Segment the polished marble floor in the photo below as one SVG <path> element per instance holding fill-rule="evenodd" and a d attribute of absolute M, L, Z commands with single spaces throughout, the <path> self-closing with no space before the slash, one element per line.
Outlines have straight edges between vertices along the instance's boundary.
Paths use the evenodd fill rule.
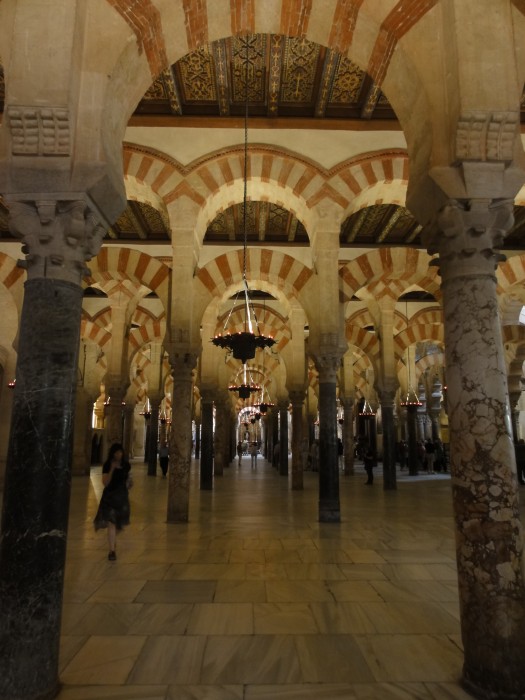
<path fill-rule="evenodd" d="M 365 486 L 362 466 L 340 481 L 342 523 L 322 524 L 317 521 L 317 474 L 305 472 L 305 490 L 292 493 L 289 482 L 260 457 L 256 469 L 251 469 L 249 456 L 243 458 L 241 469 L 234 463 L 215 481 L 213 493 L 198 491 L 198 461 L 192 464 L 190 523 L 171 526 L 165 523 L 167 480 L 146 476 L 144 465 L 134 464 L 135 485 L 131 493 L 132 523 L 118 538 L 118 561 L 108 562 L 105 532 L 94 533 L 92 523 L 101 489 L 100 469 L 94 469 L 90 479 L 77 477 L 73 484 L 61 645 L 61 700 L 341 700 L 465 700 L 469 697 L 458 684 L 462 662 L 449 478 L 445 475 L 409 477 L 400 472 L 397 492 L 383 492 L 380 470 L 373 487 Z"/>

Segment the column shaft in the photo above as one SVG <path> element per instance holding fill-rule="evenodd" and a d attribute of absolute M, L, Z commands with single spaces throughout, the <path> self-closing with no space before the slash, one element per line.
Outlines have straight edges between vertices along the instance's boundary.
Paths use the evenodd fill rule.
<path fill-rule="evenodd" d="M 301 490 L 304 488 L 303 481 L 303 464 L 301 450 L 303 435 L 303 418 L 302 413 L 304 392 L 298 392 L 299 396 L 291 394 L 292 406 L 292 490 Z"/>
<path fill-rule="evenodd" d="M 170 357 L 173 374 L 173 383 L 172 422 L 170 434 L 169 482 L 168 491 L 167 522 L 187 522 L 189 518 L 189 478 L 191 462 L 192 420 L 192 401 L 193 395 L 192 372 L 195 361 L 194 356 L 189 353 L 176 358 Z"/>
<path fill-rule="evenodd" d="M 495 247 L 512 224 L 512 201 L 473 200 L 468 202 L 451 201 L 440 214 L 438 225 L 442 232 L 431 241 L 429 252 L 439 252 L 439 264 L 442 280 L 451 464 L 453 502 L 456 528 L 456 549 L 464 655 L 463 682 L 475 696 L 505 700 L 525 697 L 525 594 L 522 527 L 520 517 L 516 468 L 511 426 L 505 359 L 498 308 Z"/>
<path fill-rule="evenodd" d="M 283 476 L 288 476 L 288 408 L 286 403 L 286 406 L 279 406 L 279 472 Z"/>
<path fill-rule="evenodd" d="M 338 356 L 328 355 L 318 359 L 319 379 L 319 522 L 340 522 L 339 475 L 337 432 L 336 374 L 340 361 Z"/>
<path fill-rule="evenodd" d="M 18 356 L 3 505 L 0 559 L 0 646 L 4 651 L 0 656 L 0 698 L 52 698 L 58 690 L 58 656 L 69 503 L 75 393 L 76 389 L 82 296 L 82 287 L 65 281 L 37 278 L 26 281 L 19 337 Z"/>
<path fill-rule="evenodd" d="M 201 410 L 202 416 L 201 421 L 201 445 L 200 468 L 200 486 L 201 490 L 213 490 L 213 401 L 209 398 L 201 397 Z"/>

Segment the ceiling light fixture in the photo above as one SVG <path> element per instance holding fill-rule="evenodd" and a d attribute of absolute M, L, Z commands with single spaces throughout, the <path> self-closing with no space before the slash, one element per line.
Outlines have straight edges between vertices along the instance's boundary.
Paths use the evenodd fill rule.
<path fill-rule="evenodd" d="M 244 183 L 243 202 L 243 258 L 242 289 L 237 293 L 223 330 L 226 330 L 232 312 L 239 297 L 243 295 L 244 317 L 243 331 L 220 334 L 214 337 L 211 341 L 217 347 L 229 349 L 235 358 L 245 364 L 247 360 L 255 358 L 256 348 L 272 347 L 276 341 L 272 338 L 261 334 L 251 298 L 246 274 L 247 264 L 247 191 L 248 169 L 248 131 L 249 73 L 249 57 L 250 35 L 243 38 L 245 43 L 244 78 L 245 103 L 244 122 L 244 168 L 243 179 Z M 240 41 L 244 41 L 241 36 Z"/>

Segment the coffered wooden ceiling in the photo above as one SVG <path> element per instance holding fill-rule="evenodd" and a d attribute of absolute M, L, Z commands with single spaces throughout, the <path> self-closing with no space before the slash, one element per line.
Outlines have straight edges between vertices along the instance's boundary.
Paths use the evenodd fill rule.
<path fill-rule="evenodd" d="M 387 99 L 366 73 L 354 63 L 336 52 L 302 38 L 290 38 L 279 35 L 252 35 L 247 37 L 231 37 L 206 45 L 184 57 L 160 75 L 137 106 L 135 115 L 171 115 L 177 117 L 232 117 L 244 115 L 247 90 L 249 118 L 268 117 L 335 119 L 397 119 Z"/>
<path fill-rule="evenodd" d="M 336 121 L 356 120 L 371 126 L 380 119 L 397 125 L 395 114 L 387 99 L 364 71 L 351 61 L 334 51 L 300 38 L 290 38 L 278 35 L 252 35 L 247 37 L 230 37 L 199 48 L 162 72 L 138 104 L 130 123 L 155 126 L 161 123 L 198 126 L 242 124 L 247 94 L 250 123 L 263 118 L 266 125 L 284 120 L 293 128 L 307 122 L 323 129 L 332 129 Z M 353 214 L 343 223 L 340 239 L 341 247 L 358 247 L 404 245 L 421 246 L 421 228 L 405 207 L 383 204 L 365 208 Z M 247 202 L 247 236 L 251 245 L 308 245 L 308 236 L 303 226 L 292 213 L 275 204 L 266 202 Z M 143 203 L 129 200 L 127 209 L 107 232 L 106 241 L 151 243 L 168 242 L 170 238 L 169 224 L 164 214 Z M 239 204 L 222 211 L 209 226 L 204 237 L 204 244 L 237 244 L 243 240 L 243 205 Z M 525 208 L 515 207 L 515 224 L 505 241 L 506 249 L 525 249 Z M 0 239 L 9 238 L 6 207 L 0 199 Z M 3 111 L 5 91 L 4 72 L 0 64 L 0 112 Z M 522 102 L 522 122 L 525 122 L 525 90 Z M 213 134 L 209 139 L 213 150 Z"/>

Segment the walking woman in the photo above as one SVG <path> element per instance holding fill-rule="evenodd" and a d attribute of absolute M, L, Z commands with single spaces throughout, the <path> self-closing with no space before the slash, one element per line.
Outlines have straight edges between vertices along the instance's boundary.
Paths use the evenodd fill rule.
<path fill-rule="evenodd" d="M 116 561 L 116 533 L 130 523 L 130 508 L 128 490 L 132 486 L 131 475 L 131 466 L 125 458 L 123 447 L 120 443 L 115 443 L 110 448 L 108 458 L 102 468 L 102 481 L 104 488 L 97 513 L 94 520 L 94 526 L 96 531 L 102 528 L 107 528 L 108 543 L 109 547 L 108 560 Z"/>

